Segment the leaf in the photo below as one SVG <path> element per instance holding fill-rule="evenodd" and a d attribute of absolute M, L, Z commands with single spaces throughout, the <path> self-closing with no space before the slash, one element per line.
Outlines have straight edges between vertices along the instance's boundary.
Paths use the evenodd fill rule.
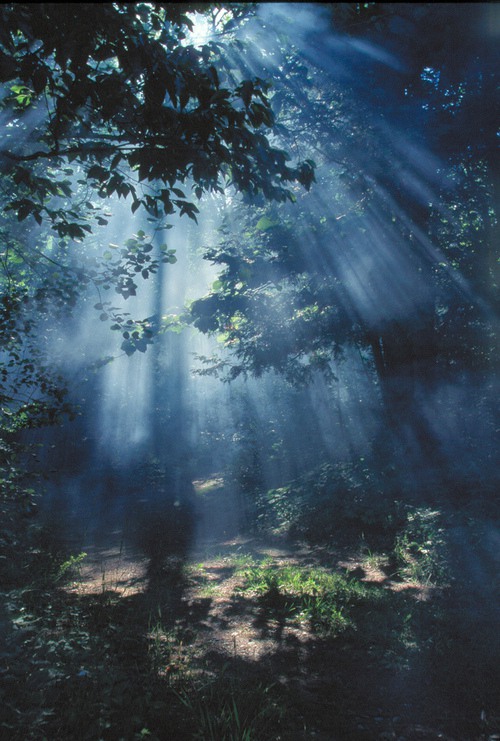
<path fill-rule="evenodd" d="M 252 97 L 254 90 L 254 85 L 252 81 L 246 80 L 241 84 L 237 90 L 246 107 L 248 108 L 251 102 Z"/>
<path fill-rule="evenodd" d="M 121 349 L 125 352 L 127 356 L 130 356 L 134 354 L 136 349 L 133 344 L 133 343 L 128 340 L 125 340 L 121 345 Z"/>
<path fill-rule="evenodd" d="M 110 169 L 112 170 L 116 168 L 120 162 L 122 158 L 122 154 L 121 153 L 117 153 L 113 158 L 110 165 Z"/>
<path fill-rule="evenodd" d="M 99 165 L 92 165 L 87 172 L 87 177 L 90 178 L 95 179 L 102 182 L 108 178 L 109 172 Z"/>
<path fill-rule="evenodd" d="M 209 67 L 208 72 L 209 76 L 213 79 L 212 80 L 213 83 L 216 88 L 219 88 L 219 79 L 218 74 L 216 69 L 213 65 Z"/>
<path fill-rule="evenodd" d="M 256 228 L 260 231 L 266 231 L 279 225 L 279 222 L 273 220 L 266 216 L 262 216 L 256 224 Z"/>
<path fill-rule="evenodd" d="M 22 221 L 35 209 L 35 205 L 33 202 L 25 200 L 20 203 L 17 208 L 17 217 L 18 221 Z"/>

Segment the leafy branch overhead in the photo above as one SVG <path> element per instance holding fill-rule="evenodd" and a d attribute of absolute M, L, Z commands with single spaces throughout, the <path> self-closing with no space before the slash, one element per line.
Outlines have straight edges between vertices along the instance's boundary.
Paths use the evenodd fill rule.
<path fill-rule="evenodd" d="M 196 49 L 186 37 L 198 13 L 214 18 L 213 7 L 226 27 L 252 11 L 252 7 L 223 10 L 216 5 L 150 3 L 19 3 L 0 6 L 0 103 L 3 119 L 0 152 L 0 204 L 1 214 L 0 287 L 5 322 L 0 333 L 5 354 L 0 361 L 0 411 L 12 420 L 21 414 L 45 424 L 49 411 L 64 406 L 62 384 L 51 372 L 58 343 L 56 313 L 64 323 L 89 289 L 98 318 L 121 335 L 121 350 L 127 355 L 145 351 L 161 331 L 180 331 L 186 317 L 174 314 L 135 318 L 107 294 L 111 290 L 123 300 L 137 295 L 139 282 L 159 273 L 162 263 L 175 263 L 175 251 L 157 241 L 159 229 L 172 227 L 163 220 L 176 214 L 197 221 L 198 201 L 207 193 L 221 193 L 228 186 L 241 193 L 281 201 L 295 199 L 290 190 L 297 183 L 309 188 L 315 176 L 312 161 L 291 163 L 288 155 L 270 141 L 275 125 L 266 80 L 235 72 L 227 61 L 226 41 L 211 41 Z M 129 239 L 113 229 L 109 204 L 126 200 L 132 214 L 155 223 L 150 237 L 140 228 Z M 102 246 L 103 227 L 111 226 Z M 42 336 L 44 351 L 37 349 Z"/>
<path fill-rule="evenodd" d="M 75 196 L 71 175 L 78 174 L 101 197 L 117 196 L 131 199 L 132 213 L 142 206 L 153 217 L 178 212 L 196 220 L 197 206 L 175 185 L 189 182 L 197 200 L 206 192 L 220 192 L 226 183 L 247 194 L 263 193 L 266 198 L 282 200 L 292 197 L 286 186 L 296 181 L 308 188 L 315 176 L 311 162 L 290 166 L 286 153 L 270 144 L 268 133 L 275 123 L 268 97 L 268 84 L 259 78 L 231 85 L 217 69 L 222 47 L 213 42 L 198 49 L 184 44 L 185 29 L 193 26 L 188 11 L 203 12 L 198 5 L 102 3 L 46 4 L 4 4 L 0 10 L 1 25 L 0 38 L 1 81 L 4 85 L 3 108 L 12 112 L 12 136 L 0 152 L 4 171 L 8 171 L 17 187 L 7 207 L 14 210 L 20 221 L 31 215 L 39 222 L 47 217 L 60 236 L 81 239 L 90 231 L 87 208 L 74 211 L 52 205 L 60 199 Z M 44 167 L 68 167 L 65 175 L 48 178 Z"/>

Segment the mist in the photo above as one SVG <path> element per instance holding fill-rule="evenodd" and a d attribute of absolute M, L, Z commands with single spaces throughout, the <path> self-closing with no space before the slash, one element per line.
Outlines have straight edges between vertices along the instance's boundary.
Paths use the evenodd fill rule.
<path fill-rule="evenodd" d="M 82 542 L 90 537 L 105 541 L 112 532 L 127 540 L 126 522 L 138 502 L 150 502 L 153 509 L 184 503 L 196 521 L 196 495 L 191 482 L 208 477 L 227 477 L 226 512 L 234 536 L 243 523 L 245 509 L 237 469 L 245 457 L 253 459 L 255 486 L 264 491 L 283 484 L 324 462 L 355 461 L 368 456 L 376 467 L 381 445 L 398 472 L 402 498 L 419 490 L 424 500 L 444 482 L 495 478 L 494 419 L 495 378 L 487 374 L 437 366 L 433 357 L 400 357 L 390 379 L 377 375 L 376 361 L 369 350 L 345 346 L 332 367 L 334 380 L 318 376 L 307 388 L 294 388 L 272 372 L 226 384 L 205 374 L 198 359 L 221 349 L 217 340 L 190 327 L 178 334 L 162 333 L 147 350 L 128 357 L 121 348 L 122 334 L 110 331 L 94 307 L 103 299 L 91 284 L 66 327 L 60 323 L 57 354 L 52 353 L 54 366 L 69 380 L 70 392 L 79 411 L 77 419 L 58 432 L 40 434 L 46 448 L 47 470 L 56 470 L 58 483 L 50 485 L 43 507 L 48 523 L 70 515 L 81 530 Z M 359 149 L 358 141 L 335 141 L 339 135 L 332 115 L 329 147 L 338 148 L 338 162 L 332 162 L 327 150 L 317 163 L 317 185 L 301 199 L 301 217 L 311 221 L 308 239 L 295 246 L 311 273 L 331 274 L 337 300 L 352 321 L 381 336 L 386 327 L 412 325 L 418 335 L 437 302 L 481 302 L 464 276 L 450 267 L 448 258 L 431 240 L 418 220 L 418 209 L 431 202 L 438 217 L 454 218 L 442 198 L 446 169 L 418 118 L 409 125 L 392 93 L 409 63 L 394 52 L 334 30 L 325 6 L 260 4 L 256 15 L 240 29 L 251 52 L 233 62 L 238 69 L 289 85 L 289 93 L 300 107 L 304 92 L 282 76 L 282 52 L 274 29 L 280 27 L 309 67 L 317 88 L 333 84 L 349 102 L 341 117 L 351 115 L 354 129 L 362 123 L 377 140 L 377 154 Z M 141 230 L 157 245 L 164 241 L 175 253 L 177 263 L 163 265 L 140 284 L 137 296 L 111 300 L 114 308 L 140 318 L 182 314 L 189 302 L 206 294 L 218 275 L 218 268 L 203 257 L 203 250 L 217 243 L 223 218 L 237 236 L 239 211 L 249 206 L 216 194 L 200 206 L 197 224 L 178 216 L 162 234 L 120 200 L 108 204 L 109 223 L 96 234 L 93 259 Z M 341 176 L 354 167 L 363 174 L 362 190 Z M 428 276 L 441 270 L 446 288 L 440 296 Z M 320 234 L 312 224 L 324 213 L 332 227 Z M 371 204 L 352 219 L 369 186 Z M 146 470 L 156 467 L 158 482 L 151 484 Z M 297 207 L 286 206 L 287 218 L 294 220 Z M 386 339 L 385 356 L 397 351 Z"/>
<path fill-rule="evenodd" d="M 227 44 L 220 71 L 221 85 L 236 85 L 248 77 L 267 81 L 275 120 L 269 136 L 275 146 L 289 153 L 288 163 L 313 162 L 315 177 L 310 189 L 292 183 L 290 198 L 273 203 L 260 192 L 240 194 L 231 185 L 194 199 L 195 180 L 175 184 L 197 203 L 196 219 L 172 212 L 158 218 L 115 194 L 89 207 L 101 216 L 92 234 L 71 246 L 71 269 L 82 276 L 69 312 L 48 299 L 47 313 L 34 318 L 37 356 L 66 389 L 70 414 L 56 425 L 21 431 L 16 437 L 35 451 L 29 463 L 40 480 L 37 517 L 44 548 L 140 563 L 148 600 L 170 564 L 204 562 L 218 554 L 269 551 L 280 559 L 332 559 L 350 577 L 395 593 L 394 616 L 408 610 L 408 636 L 420 619 L 404 603 L 409 594 L 423 613 L 434 598 L 434 574 L 410 580 L 408 570 L 432 552 L 431 538 L 447 549 L 449 594 L 466 589 L 479 607 L 477 634 L 491 642 L 499 612 L 490 590 L 498 558 L 498 375 L 496 361 L 497 300 L 493 276 L 496 176 L 488 117 L 475 119 L 484 102 L 477 90 L 486 89 L 494 28 L 487 6 L 481 3 L 457 61 L 449 36 L 434 45 L 425 39 L 425 11 L 386 7 L 384 13 L 345 4 L 257 3 L 255 9 L 225 28 L 221 9 L 196 22 L 183 45 Z M 443 685 L 442 675 L 417 690 L 418 678 L 438 665 L 431 637 L 420 650 L 406 636 L 404 669 L 398 665 L 400 687 L 390 689 L 401 701 L 405 691 L 421 709 L 434 689 L 451 716 L 466 691 Z M 47 253 L 52 265 L 68 260 L 68 246 L 54 240 Z M 450 14 L 450 36 L 466 27 L 472 9 Z M 466 635 L 474 609 L 467 606 L 457 621 L 459 641 Z M 481 699 L 469 699 L 477 722 L 483 705 L 493 702 L 485 689 Z M 487 37 L 484 76 L 477 82 L 478 49 Z M 27 113 L 28 128 L 16 143 L 21 150 L 36 124 L 36 114 Z M 338 727 L 330 738 L 370 738 Z M 447 28 L 446 4 L 437 4 L 436 23 Z M 130 262 L 118 289 L 114 288 L 120 260 Z M 280 652 L 308 644 L 296 635 Z M 224 617 L 229 625 L 236 611 L 236 596 Z M 191 611 L 205 606 L 206 596 L 188 603 Z M 76 190 L 83 173 L 75 166 L 71 182 Z M 363 693 L 363 678 L 356 678 L 356 692 Z"/>

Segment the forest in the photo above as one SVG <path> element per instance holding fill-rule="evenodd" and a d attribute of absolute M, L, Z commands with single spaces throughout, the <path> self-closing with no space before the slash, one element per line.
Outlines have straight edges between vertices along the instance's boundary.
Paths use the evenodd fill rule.
<path fill-rule="evenodd" d="M 0 15 L 0 740 L 21 741 L 491 741 L 500 738 L 500 652 L 498 376 L 500 158 L 498 85 L 500 5 L 493 3 L 3 3 Z"/>

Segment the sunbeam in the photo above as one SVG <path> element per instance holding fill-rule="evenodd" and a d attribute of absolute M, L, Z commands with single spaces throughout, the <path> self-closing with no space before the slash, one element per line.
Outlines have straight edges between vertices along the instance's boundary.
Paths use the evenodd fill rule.
<path fill-rule="evenodd" d="M 9 604 L 23 606 L 18 625 L 41 669 L 28 672 L 30 697 L 18 697 L 0 718 L 0 731 L 18 728 L 11 738 L 187 740 L 438 738 L 481 741 L 498 737 L 500 712 L 493 696 L 498 552 L 498 367 L 498 134 L 496 116 L 498 15 L 489 4 L 283 3 L 185 4 L 20 4 L 0 8 L 0 203 L 0 510 L 7 525 L 0 532 L 0 572 L 5 567 Z M 4 618 L 0 609 L 0 655 L 8 657 L 5 677 L 14 685 L 17 638 L 2 647 Z M 268 696 L 265 712 L 246 710 L 251 691 L 239 695 L 243 676 L 260 683 L 256 707 Z M 28 561 L 14 574 L 24 536 Z M 21 719 L 24 706 L 31 708 L 32 733 Z M 62 646 L 65 629 L 81 631 Z M 226 686 L 218 712 L 218 681 Z M 40 582 L 26 583 L 29 569 Z"/>

